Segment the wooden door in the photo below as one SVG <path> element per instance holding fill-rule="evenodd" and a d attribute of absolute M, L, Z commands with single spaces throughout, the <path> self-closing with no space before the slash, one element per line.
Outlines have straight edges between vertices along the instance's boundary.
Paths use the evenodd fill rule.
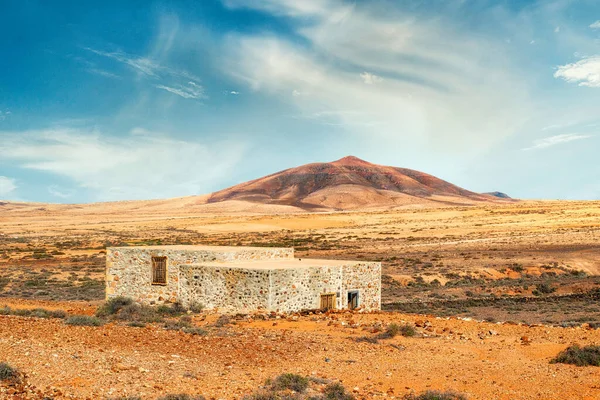
<path fill-rule="evenodd" d="M 334 293 L 329 293 L 327 294 L 323 294 L 321 295 L 321 299 L 320 308 L 324 310 L 336 309 L 336 294 Z"/>

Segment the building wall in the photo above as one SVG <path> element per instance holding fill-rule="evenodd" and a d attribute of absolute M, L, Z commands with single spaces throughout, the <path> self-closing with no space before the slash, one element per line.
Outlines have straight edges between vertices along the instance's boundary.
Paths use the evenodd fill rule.
<path fill-rule="evenodd" d="M 381 263 L 377 262 L 361 262 L 342 266 L 343 272 L 343 288 L 341 308 L 347 308 L 348 304 L 347 292 L 353 290 L 359 290 L 359 307 L 368 310 L 381 310 Z"/>
<path fill-rule="evenodd" d="M 178 300 L 179 284 L 178 265 L 196 264 L 204 262 L 223 261 L 274 259 L 279 258 L 293 258 L 293 249 L 281 248 L 241 248 L 233 250 L 225 247 L 224 250 L 186 249 L 166 246 L 168 247 L 129 247 L 107 248 L 106 297 L 126 296 L 145 303 L 152 303 L 173 302 Z M 152 256 L 167 256 L 167 285 L 152 285 L 152 267 L 151 260 Z"/>
<path fill-rule="evenodd" d="M 229 267 L 226 264 L 222 267 L 209 267 L 200 265 L 180 266 L 180 283 L 179 300 L 183 305 L 188 306 L 195 302 L 200 303 L 208 309 L 217 309 L 224 312 L 247 312 L 269 309 L 270 270 L 254 270 Z"/>
<path fill-rule="evenodd" d="M 320 306 L 320 294 L 340 292 L 342 287 L 342 269 L 338 266 L 326 266 L 322 267 L 317 267 L 290 269 L 272 269 L 271 278 L 270 307 L 272 310 L 284 312 L 295 311 L 306 309 L 318 309 Z M 337 308 L 342 308 L 338 298 Z"/>
<path fill-rule="evenodd" d="M 342 265 L 292 269 L 273 269 L 271 277 L 270 309 L 285 312 L 307 309 L 318 309 L 320 305 L 320 294 L 336 293 L 336 308 L 343 309 L 348 307 L 347 291 L 352 290 L 359 290 L 359 306 L 367 310 L 379 310 L 381 306 L 381 264 L 377 262 L 350 262 Z"/>
<path fill-rule="evenodd" d="M 359 306 L 368 310 L 379 310 L 381 303 L 381 264 L 376 262 L 348 262 L 335 266 L 302 267 L 291 269 L 250 269 L 227 266 L 227 261 L 284 258 L 293 258 L 293 249 L 267 248 L 248 248 L 216 250 L 169 248 L 120 247 L 107 249 L 106 297 L 125 296 L 149 304 L 180 301 L 186 305 L 197 302 L 210 309 L 217 308 L 225 312 L 246 312 L 263 309 L 285 312 L 320 308 L 320 294 L 336 293 L 337 309 L 347 308 L 347 291 L 359 290 Z M 167 285 L 152 285 L 152 256 L 167 256 Z M 223 266 L 202 266 L 204 262 L 224 261 Z"/>

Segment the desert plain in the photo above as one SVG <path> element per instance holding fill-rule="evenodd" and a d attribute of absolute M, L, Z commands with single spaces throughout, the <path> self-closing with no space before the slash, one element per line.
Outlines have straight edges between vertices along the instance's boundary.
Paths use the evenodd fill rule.
<path fill-rule="evenodd" d="M 0 399 L 114 399 L 134 395 L 149 400 L 168 393 L 201 394 L 210 399 L 241 399 L 281 373 L 295 373 L 324 381 L 340 381 L 356 399 L 392 399 L 427 390 L 456 391 L 471 399 L 600 399 L 599 368 L 549 363 L 560 351 L 573 344 L 600 344 L 600 201 L 509 201 L 464 205 L 418 205 L 349 211 L 309 212 L 289 206 L 232 201 L 208 204 L 199 196 L 180 199 L 70 205 L 0 202 L 0 305 L 14 310 L 61 310 L 70 315 L 93 315 L 104 300 L 105 247 L 118 245 L 193 244 L 295 247 L 297 257 L 374 260 L 383 262 L 382 312 L 371 313 L 351 312 L 240 315 L 223 318 L 216 313 L 202 311 L 187 316 L 191 325 L 203 331 L 202 336 L 164 327 L 164 322 L 133 326 L 113 320 L 101 326 L 69 326 L 60 318 L 0 314 L 0 358 L 23 373 L 21 385 L 0 386 Z M 381 334 L 392 323 L 414 327 L 413 335 L 386 337 Z"/>

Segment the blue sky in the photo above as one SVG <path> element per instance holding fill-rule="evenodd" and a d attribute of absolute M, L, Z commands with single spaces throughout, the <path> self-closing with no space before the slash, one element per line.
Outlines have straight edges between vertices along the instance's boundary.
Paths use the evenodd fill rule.
<path fill-rule="evenodd" d="M 474 191 L 500 190 L 519 198 L 600 199 L 600 1 L 585 1 L 416 1 L 269 0 L 137 1 L 22 1 L 3 2 L 0 24 L 0 199 L 65 203 L 173 197 L 206 193 L 303 163 L 334 160 L 350 154 L 376 163 L 422 170 Z"/>

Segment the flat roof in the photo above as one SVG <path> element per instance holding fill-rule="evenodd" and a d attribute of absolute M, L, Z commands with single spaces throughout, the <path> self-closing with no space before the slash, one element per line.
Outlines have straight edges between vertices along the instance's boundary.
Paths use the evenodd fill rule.
<path fill-rule="evenodd" d="M 199 251 L 214 251 L 231 252 L 249 250 L 255 251 L 276 250 L 290 250 L 293 248 L 279 247 L 262 247 L 240 246 L 227 246 L 205 245 L 152 245 L 150 246 L 108 246 L 112 249 L 130 249 L 134 248 L 138 249 L 159 250 L 176 250 Z"/>
<path fill-rule="evenodd" d="M 351 265 L 361 263 L 372 263 L 369 261 L 347 260 L 308 259 L 301 258 L 288 259 L 249 260 L 247 260 L 205 262 L 190 264 L 180 264 L 180 266 L 194 266 L 213 267 L 217 268 L 221 267 L 230 268 L 253 269 L 293 269 L 300 268 L 321 267 L 336 266 Z"/>

